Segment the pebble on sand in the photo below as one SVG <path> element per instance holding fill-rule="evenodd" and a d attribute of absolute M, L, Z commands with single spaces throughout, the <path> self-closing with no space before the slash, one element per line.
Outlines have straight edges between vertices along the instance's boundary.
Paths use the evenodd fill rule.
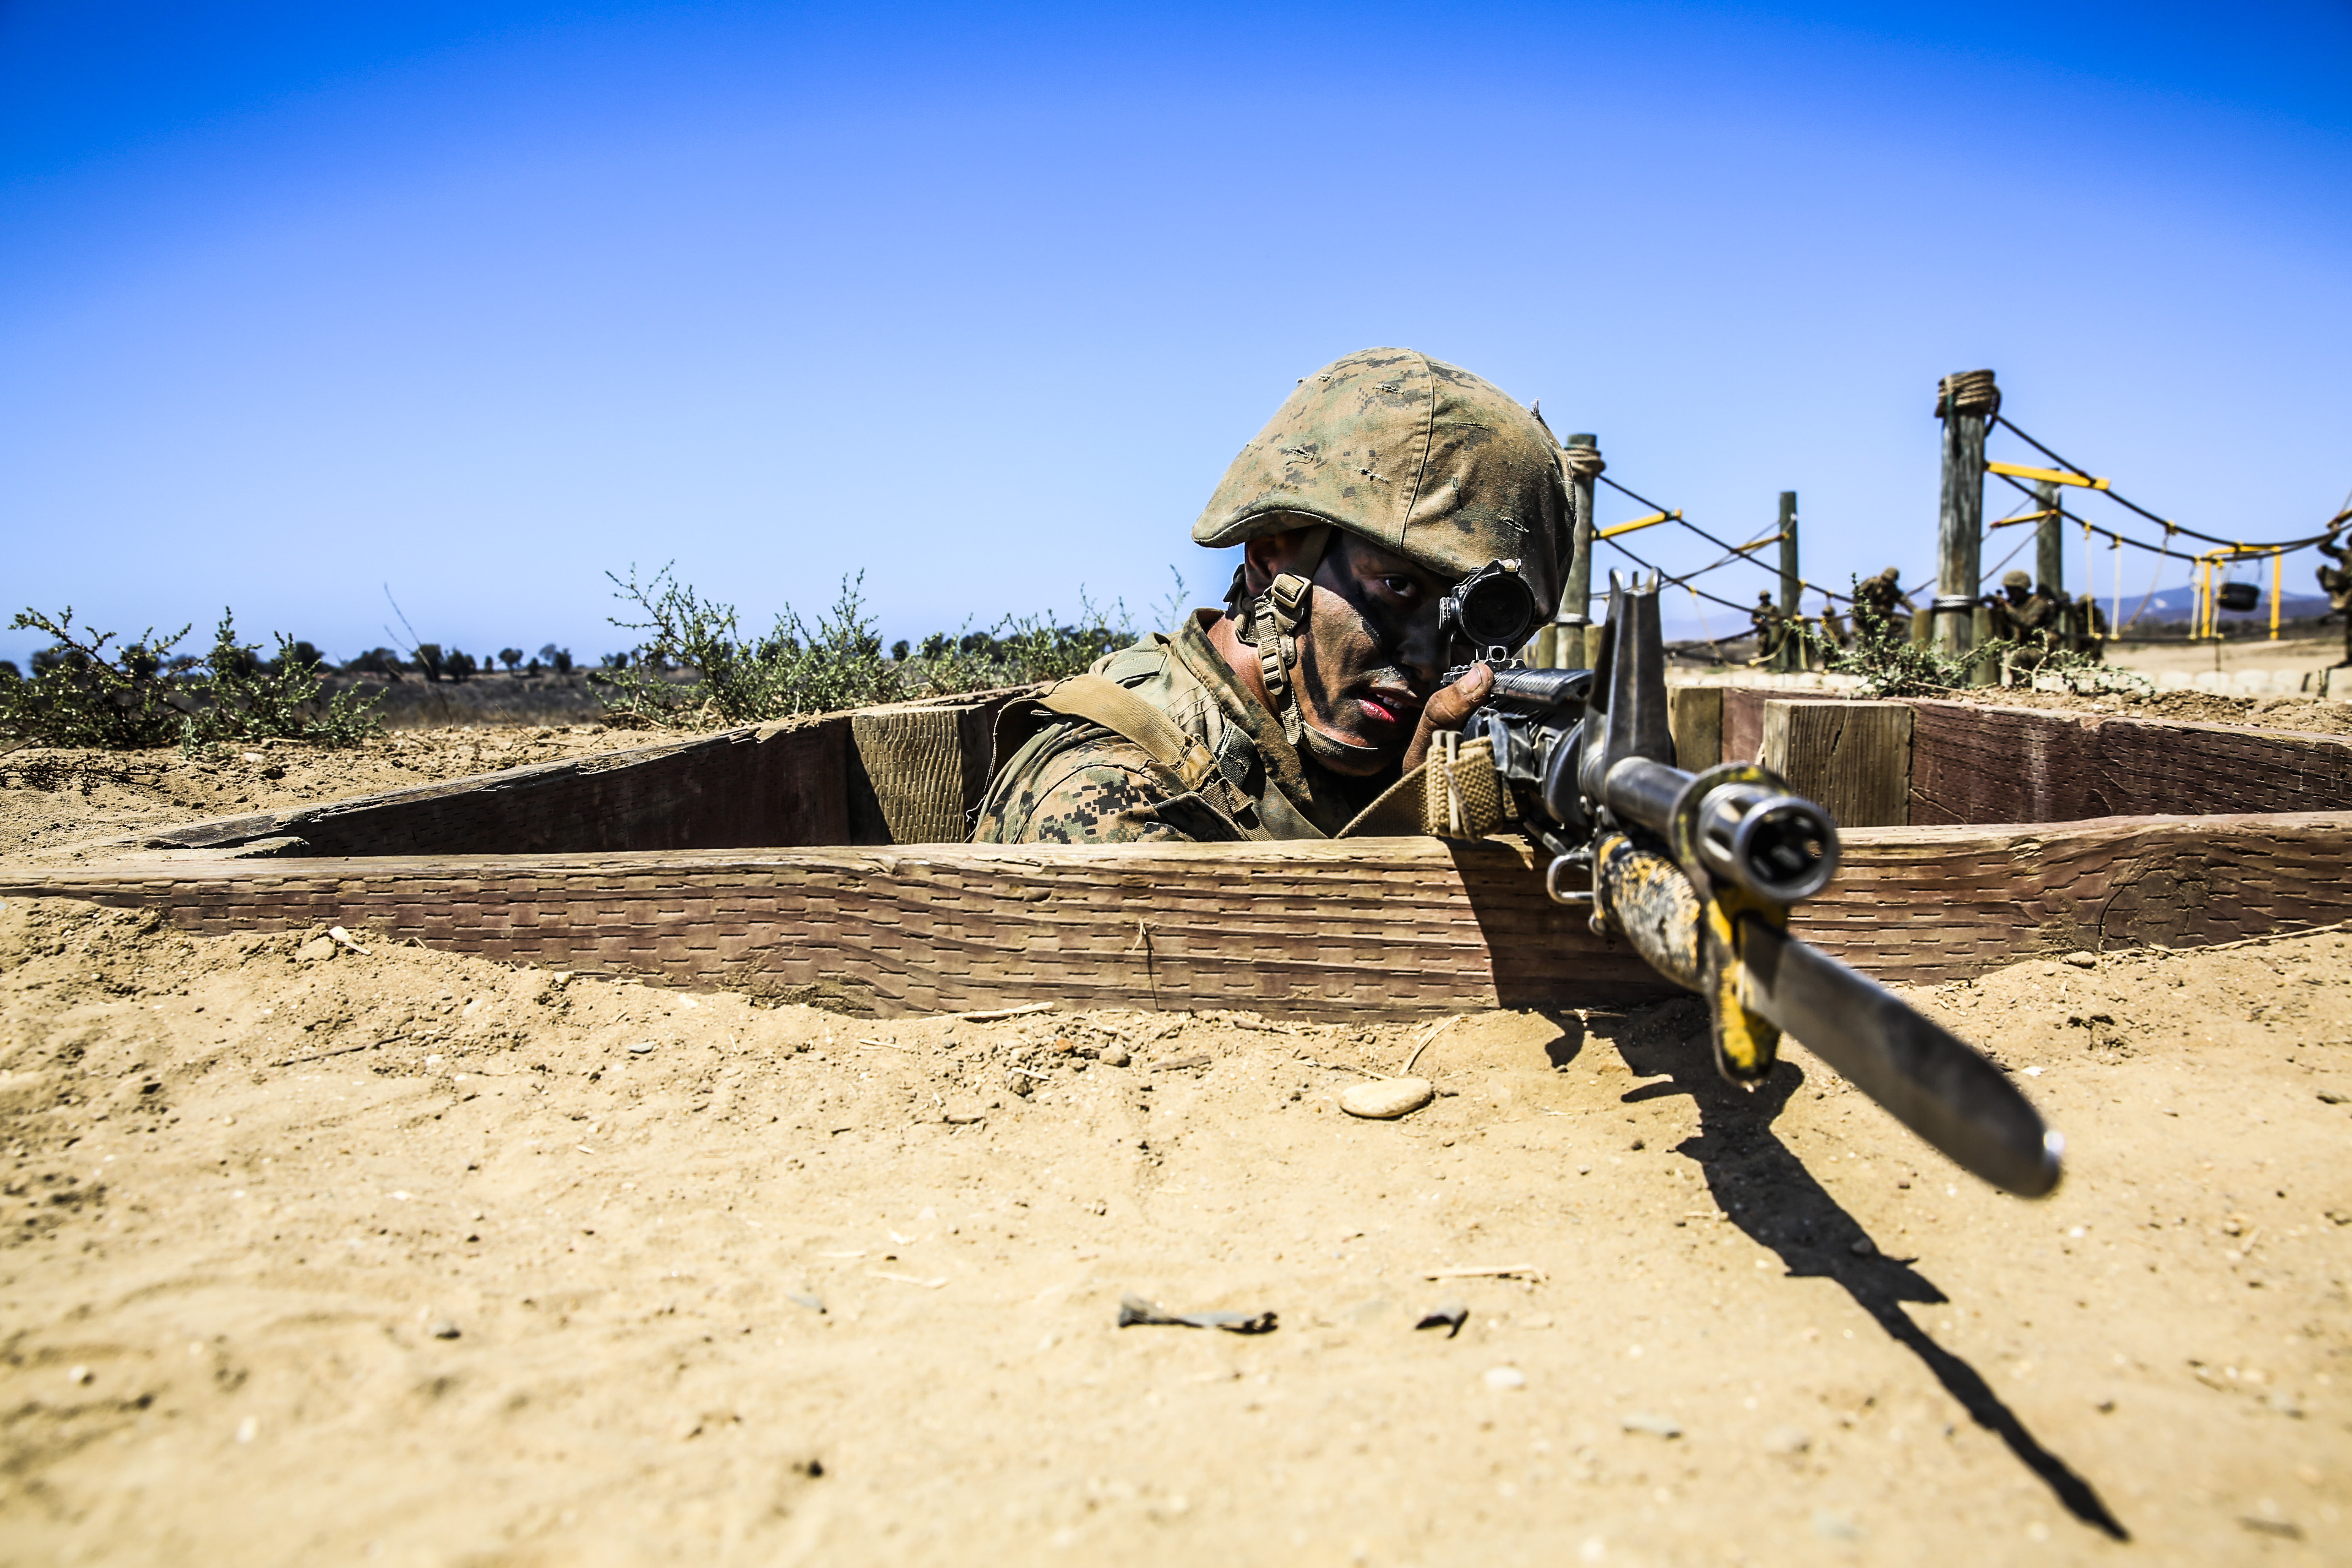
<path fill-rule="evenodd" d="M 2062 961 L 2066 964 L 2084 969 L 2095 969 L 2097 963 L 2096 956 L 2086 951 L 2075 951 L 2065 954 Z"/>
<path fill-rule="evenodd" d="M 631 1043 L 627 1048 L 630 1053 L 639 1055 L 649 1054 L 656 1049 L 655 1043 L 650 1041 Z"/>
<path fill-rule="evenodd" d="M 1630 1433 L 1643 1433 L 1668 1439 L 1680 1437 L 1683 1430 L 1679 1424 L 1667 1417 L 1635 1412 L 1621 1417 L 1621 1427 Z"/>
<path fill-rule="evenodd" d="M 454 1340 L 460 1337 L 461 1330 L 452 1320 L 443 1319 L 435 1321 L 428 1330 L 430 1336 L 438 1340 Z"/>
<path fill-rule="evenodd" d="M 1342 1110 L 1359 1118 L 1388 1120 L 1400 1118 L 1428 1104 L 1434 1096 L 1432 1081 L 1419 1078 L 1398 1078 L 1374 1080 L 1351 1086 L 1339 1097 Z"/>
<path fill-rule="evenodd" d="M 1499 1366 L 1488 1369 L 1482 1376 L 1486 1388 L 1498 1391 L 1522 1390 L 1527 1386 L 1527 1377 L 1518 1369 L 1509 1366 Z"/>

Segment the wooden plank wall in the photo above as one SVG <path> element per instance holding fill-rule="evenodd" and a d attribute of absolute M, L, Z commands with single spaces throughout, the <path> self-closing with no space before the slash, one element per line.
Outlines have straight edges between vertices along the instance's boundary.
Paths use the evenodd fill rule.
<path fill-rule="evenodd" d="M 1914 712 L 1907 818 L 1916 826 L 2079 821 L 2121 814 L 2193 815 L 2352 810 L 2352 737 L 1912 699 L 1901 701 Z M 1769 702 L 1829 703 L 1847 700 L 1764 688 L 1728 688 L 1722 692 L 1722 754 L 1725 759 L 1758 760 L 1764 751 L 1764 711 Z"/>
<path fill-rule="evenodd" d="M 327 857 L 609 852 L 845 841 L 849 831 L 844 787 L 849 719 L 841 715 L 798 724 L 748 728 L 352 798 L 313 807 L 201 822 L 143 836 L 149 847 L 216 847 L 284 837 L 302 838 L 311 855 Z"/>
<path fill-rule="evenodd" d="M 765 994 L 883 1016 L 1055 1001 L 1066 1006 L 1236 1007 L 1307 1019 L 1408 1016 L 1469 1008 L 1610 1006 L 1664 994 L 1663 984 L 1625 948 L 1591 936 L 1581 912 L 1549 903 L 1528 853 L 1499 839 L 1468 847 L 1419 838 L 1248 846 L 936 847 L 435 858 L 132 863 L 57 870 L 0 868 L 0 896 L 61 896 L 158 910 L 184 929 L 221 933 L 341 923 L 495 959 Z M 2155 942 L 2186 946 L 2352 917 L 2352 812 L 2201 818 L 2115 818 L 2067 826 L 1862 828 L 1847 836 L 1844 868 L 1829 894 L 1799 911 L 1797 931 L 1883 980 L 1932 983 L 1961 978 L 2032 953 Z"/>
<path fill-rule="evenodd" d="M 855 729 L 859 721 L 887 731 L 892 719 L 917 719 L 935 709 L 950 711 L 964 752 L 961 776 L 968 805 L 976 805 L 987 775 L 990 736 L 996 710 L 1026 688 L 934 703 L 910 704 L 744 728 L 352 798 L 314 807 L 209 820 L 147 833 L 131 841 L 149 847 L 223 847 L 281 837 L 300 838 L 312 857 L 602 853 L 891 842 L 888 817 L 862 759 Z"/>
<path fill-rule="evenodd" d="M 2352 808 L 2352 738 L 2231 726 L 2063 713 L 1945 701 L 1915 700 L 1911 816 L 1914 824 L 2070 821 L 2125 813 L 2174 815 L 2330 810 Z"/>

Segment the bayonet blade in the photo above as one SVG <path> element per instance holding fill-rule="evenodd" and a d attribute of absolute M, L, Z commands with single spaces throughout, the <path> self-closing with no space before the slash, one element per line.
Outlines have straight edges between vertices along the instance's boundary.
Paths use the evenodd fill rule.
<path fill-rule="evenodd" d="M 1749 919 L 1741 936 L 1748 1005 L 1793 1037 L 1927 1142 L 1982 1179 L 2021 1196 L 2039 1197 L 2055 1190 L 2062 1173 L 2063 1141 L 1999 1068 L 1957 1037 L 1921 1015 L 1877 983 L 1795 938 Z"/>

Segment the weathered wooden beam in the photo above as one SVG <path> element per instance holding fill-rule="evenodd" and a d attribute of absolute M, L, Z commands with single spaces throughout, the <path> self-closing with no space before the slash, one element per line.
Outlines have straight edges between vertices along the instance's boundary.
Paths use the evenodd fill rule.
<path fill-rule="evenodd" d="M 1482 1007 L 1611 1007 L 1666 993 L 1630 950 L 1591 935 L 1582 912 L 1549 904 L 1528 850 L 1499 839 L 1466 846 L 1418 838 L 1241 846 L 995 847 L 977 846 L 321 860 L 125 862 L 63 869 L 0 866 L 0 897 L 73 897 L 120 907 L 152 907 L 182 929 L 223 934 L 344 923 L 456 952 L 694 986 L 724 986 L 877 1014 L 955 1011 L 1051 1000 L 1071 1007 L 1246 1008 L 1295 1018 L 1385 1018 Z M 2122 818 L 2056 826 L 1863 828 L 1848 835 L 1844 868 L 1828 895 L 1799 910 L 1799 933 L 1885 981 L 1941 982 L 2039 952 L 2142 943 L 2196 944 L 2352 917 L 2352 812 L 2198 818 Z"/>
<path fill-rule="evenodd" d="M 606 852 L 961 840 L 988 777 L 992 722 L 1001 707 L 1034 689 L 1020 688 L 749 726 L 467 778 L 358 796 L 316 806 L 194 822 L 129 837 L 126 847 L 229 847 L 268 840 L 300 840 L 294 852 L 315 857 Z"/>
<path fill-rule="evenodd" d="M 1763 703 L 1759 762 L 1786 780 L 1791 791 L 1825 807 L 1842 828 L 1907 826 L 1914 712 L 1906 704 L 1892 701 L 1779 700 Z"/>
<path fill-rule="evenodd" d="M 1669 728 L 1675 742 L 1676 766 L 1697 773 L 1725 761 L 1723 721 L 1725 689 L 1718 686 L 1686 686 L 1669 689 Z"/>
<path fill-rule="evenodd" d="M 2074 821 L 2126 813 L 2176 815 L 2352 809 L 2352 737 L 2005 708 L 1948 701 L 1916 700 L 1910 819 L 1914 824 Z"/>

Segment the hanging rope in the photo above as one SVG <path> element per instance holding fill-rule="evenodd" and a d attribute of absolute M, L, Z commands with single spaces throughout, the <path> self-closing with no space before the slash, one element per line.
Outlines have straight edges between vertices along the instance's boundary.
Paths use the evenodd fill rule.
<path fill-rule="evenodd" d="M 2233 546 L 2241 542 L 2204 533 L 2176 523 L 2108 489 L 2100 492 L 2115 502 L 2167 530 L 2168 535 L 2176 532 L 2210 543 Z M 2348 507 L 2329 521 L 2322 532 L 2298 540 L 2258 542 L 2245 547 L 2248 552 L 2259 553 L 2273 551 L 2294 551 L 2326 539 L 2352 516 L 2352 507 Z M 1997 413 L 1998 400 L 1996 395 L 1995 411 L 1989 418 L 2011 431 L 2060 467 L 2087 479 L 2092 477 L 2087 470 L 2074 465 Z"/>

